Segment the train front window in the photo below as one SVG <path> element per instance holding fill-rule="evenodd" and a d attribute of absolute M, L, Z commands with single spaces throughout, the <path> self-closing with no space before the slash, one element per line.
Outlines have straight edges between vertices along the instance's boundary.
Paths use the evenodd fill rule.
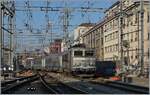
<path fill-rule="evenodd" d="M 85 57 L 90 57 L 94 56 L 94 51 L 85 51 Z"/>
<path fill-rule="evenodd" d="M 82 57 L 83 56 L 83 52 L 81 51 L 74 51 L 74 56 L 77 57 Z"/>

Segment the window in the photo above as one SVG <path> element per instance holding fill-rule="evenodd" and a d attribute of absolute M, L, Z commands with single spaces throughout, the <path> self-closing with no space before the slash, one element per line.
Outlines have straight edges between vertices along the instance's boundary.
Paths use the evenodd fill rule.
<path fill-rule="evenodd" d="M 75 57 L 79 57 L 83 56 L 83 52 L 81 51 L 74 51 L 74 55 Z"/>
<path fill-rule="evenodd" d="M 107 52 L 109 52 L 109 45 L 107 48 Z"/>
<path fill-rule="evenodd" d="M 150 13 L 148 11 L 147 16 L 147 21 L 149 24 L 150 18 Z"/>
<path fill-rule="evenodd" d="M 135 37 L 135 41 L 139 40 L 137 38 L 137 37 Z"/>
<path fill-rule="evenodd" d="M 118 51 L 118 47 L 119 48 L 117 43 L 116 46 L 116 51 Z"/>
<path fill-rule="evenodd" d="M 105 47 L 105 52 L 107 52 L 107 47 Z"/>
<path fill-rule="evenodd" d="M 150 32 L 148 32 L 148 40 L 150 40 Z"/>
<path fill-rule="evenodd" d="M 90 57 L 94 56 L 94 51 L 85 51 L 85 57 Z"/>
<path fill-rule="evenodd" d="M 109 37 L 110 38 L 108 34 L 107 36 L 107 41 L 109 41 Z"/>
<path fill-rule="evenodd" d="M 116 31 L 115 34 L 115 38 L 118 38 L 118 31 Z"/>
<path fill-rule="evenodd" d="M 131 59 L 133 59 L 133 56 L 131 56 Z"/>
<path fill-rule="evenodd" d="M 136 55 L 135 58 L 136 59 L 139 57 Z"/>
<path fill-rule="evenodd" d="M 107 25 L 105 25 L 105 33 L 107 29 Z"/>
<path fill-rule="evenodd" d="M 109 34 L 109 40 L 112 40 L 112 34 Z"/>
<path fill-rule="evenodd" d="M 136 13 L 135 18 L 135 23 L 139 22 L 138 21 L 139 16 L 138 13 Z"/>
<path fill-rule="evenodd" d="M 116 52 L 118 49 L 118 44 L 116 44 Z"/>
<path fill-rule="evenodd" d="M 133 25 L 133 21 L 132 23 L 133 18 L 134 17 L 130 16 L 130 21 L 129 19 L 130 25 Z"/>
<path fill-rule="evenodd" d="M 115 39 L 115 32 L 113 32 L 112 35 L 112 39 Z"/>
<path fill-rule="evenodd" d="M 136 54 L 138 54 L 138 48 L 136 48 Z M 136 45 L 136 47 L 137 47 L 137 46 Z"/>
<path fill-rule="evenodd" d="M 116 51 L 116 45 L 113 45 L 113 51 Z"/>
<path fill-rule="evenodd" d="M 112 22 L 112 27 L 114 30 L 114 19 Z"/>
<path fill-rule="evenodd" d="M 131 42 L 133 42 L 133 33 L 131 33 Z"/>
<path fill-rule="evenodd" d="M 148 47 L 148 59 L 150 57 L 149 54 L 150 54 L 149 49 Z"/>
<path fill-rule="evenodd" d="M 112 46 L 110 46 L 110 52 L 114 51 L 112 50 Z"/>
<path fill-rule="evenodd" d="M 105 36 L 105 43 L 107 40 L 107 36 Z"/>

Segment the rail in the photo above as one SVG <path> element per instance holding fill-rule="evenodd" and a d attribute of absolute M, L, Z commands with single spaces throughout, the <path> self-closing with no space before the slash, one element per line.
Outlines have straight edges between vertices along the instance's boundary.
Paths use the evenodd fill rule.
<path fill-rule="evenodd" d="M 121 88 L 131 91 L 142 94 L 148 94 L 149 92 L 149 88 L 148 87 L 144 87 L 142 86 L 130 84 L 121 82 L 113 81 L 108 81 L 107 83 L 110 85 L 117 87 L 121 89 Z"/>
<path fill-rule="evenodd" d="M 48 77 L 50 77 L 57 80 L 59 84 L 64 85 L 62 86 L 67 87 L 76 92 L 82 94 L 88 94 L 88 92 L 84 91 L 79 89 L 66 84 L 51 76 Z M 41 77 L 40 78 L 42 82 L 45 86 L 46 87 L 51 90 L 54 94 L 61 94 L 58 92 L 54 89 L 47 85 L 49 84 Z"/>
<path fill-rule="evenodd" d="M 3 83 L 4 86 L 6 86 L 6 87 L 3 87 L 2 89 L 2 93 L 7 93 L 7 91 L 14 89 L 17 87 L 21 86 L 21 85 L 31 81 L 33 81 L 39 78 L 37 75 L 33 75 L 33 76 L 26 77 L 18 79 L 11 81 Z M 9 86 L 7 86 L 7 85 L 8 85 Z"/>
<path fill-rule="evenodd" d="M 25 80 L 29 78 L 31 78 L 36 76 L 38 75 L 32 75 L 34 76 L 22 77 L 24 78 L 19 78 L 12 80 L 11 80 L 4 82 L 1 83 L 1 86 L 6 86 L 6 85 L 14 83 L 20 81 Z"/>
<path fill-rule="evenodd" d="M 43 85 L 51 91 L 54 93 L 52 94 L 58 94 L 56 91 L 46 84 L 49 84 L 41 77 L 44 77 L 40 75 L 40 79 Z"/>
<path fill-rule="evenodd" d="M 17 79 L 13 79 L 15 80 L 4 81 L 6 82 L 1 82 L 1 85 L 2 87 L 7 85 L 10 84 L 11 84 L 17 81 Z"/>
<path fill-rule="evenodd" d="M 91 81 L 92 83 L 96 83 L 101 85 L 108 86 L 119 89 L 129 91 L 140 94 L 149 94 L 149 88 L 148 87 L 144 87 L 136 85 L 125 83 L 117 81 L 110 81 L 108 80 L 104 82 L 99 82 Z"/>
<path fill-rule="evenodd" d="M 76 91 L 81 93 L 82 94 L 87 94 L 89 93 L 78 88 L 73 87 L 69 85 L 65 84 L 62 82 L 60 82 L 61 84 L 70 88 Z"/>

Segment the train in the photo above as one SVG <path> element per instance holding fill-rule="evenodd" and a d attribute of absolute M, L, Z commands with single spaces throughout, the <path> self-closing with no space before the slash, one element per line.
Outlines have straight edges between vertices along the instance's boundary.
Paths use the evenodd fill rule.
<path fill-rule="evenodd" d="M 44 66 L 46 70 L 47 70 L 55 72 L 61 72 L 62 70 L 62 53 L 58 53 L 60 54 L 51 54 L 48 56 L 46 56 L 44 62 L 45 60 L 45 66 Z"/>
<path fill-rule="evenodd" d="M 68 50 L 58 54 L 49 54 L 49 55 L 42 58 L 37 58 L 31 61 L 29 65 L 28 63 L 28 67 L 31 68 L 31 65 L 33 69 L 41 69 L 49 71 L 58 72 L 64 72 L 69 74 L 78 75 L 80 74 L 84 75 L 82 74 L 94 75 L 96 67 L 95 66 L 95 60 L 96 62 L 95 54 L 95 50 L 90 48 L 88 48 L 82 45 L 77 45 L 70 47 Z"/>
<path fill-rule="evenodd" d="M 81 74 L 79 75 L 83 74 L 94 75 L 96 67 L 95 66 L 95 60 L 96 62 L 95 54 L 95 50 L 90 48 L 86 48 L 85 46 L 74 46 L 70 48 L 69 47 L 68 51 L 64 52 L 62 55 L 62 65 L 63 71 L 69 73 L 78 75 L 76 74 Z"/>
<path fill-rule="evenodd" d="M 115 76 L 116 72 L 116 67 L 117 67 L 115 62 L 113 61 L 97 61 L 95 55 L 96 57 L 95 49 L 85 47 L 84 45 L 75 45 L 71 47 L 68 50 L 61 53 L 55 54 L 49 54 L 49 55 L 42 58 L 37 58 L 34 62 L 33 68 L 36 69 L 43 69 L 47 71 L 57 72 L 61 72 L 74 75 L 78 75 L 93 76 L 97 76 L 95 77 L 102 76 Z M 28 66 L 31 67 L 31 65 Z"/>
<path fill-rule="evenodd" d="M 42 70 L 56 72 L 61 72 L 62 70 L 62 53 L 58 53 L 60 54 L 50 54 L 47 56 L 41 57 L 43 58 L 38 58 L 34 59 L 34 66 L 33 64 L 32 68 L 38 70 Z M 31 68 L 31 65 L 30 66 Z"/>
<path fill-rule="evenodd" d="M 95 76 L 98 77 L 111 77 L 116 75 L 117 71 L 118 68 L 116 67 L 118 67 L 116 62 L 112 61 L 96 61 L 95 66 L 96 64 L 96 69 Z"/>

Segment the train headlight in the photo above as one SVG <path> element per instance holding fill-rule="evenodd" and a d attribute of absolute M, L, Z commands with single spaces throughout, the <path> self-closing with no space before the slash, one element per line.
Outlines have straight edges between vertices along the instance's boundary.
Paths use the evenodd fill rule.
<path fill-rule="evenodd" d="M 9 67 L 8 70 L 11 70 L 11 67 Z"/>
<path fill-rule="evenodd" d="M 6 71 L 6 67 L 4 67 L 3 70 Z"/>

